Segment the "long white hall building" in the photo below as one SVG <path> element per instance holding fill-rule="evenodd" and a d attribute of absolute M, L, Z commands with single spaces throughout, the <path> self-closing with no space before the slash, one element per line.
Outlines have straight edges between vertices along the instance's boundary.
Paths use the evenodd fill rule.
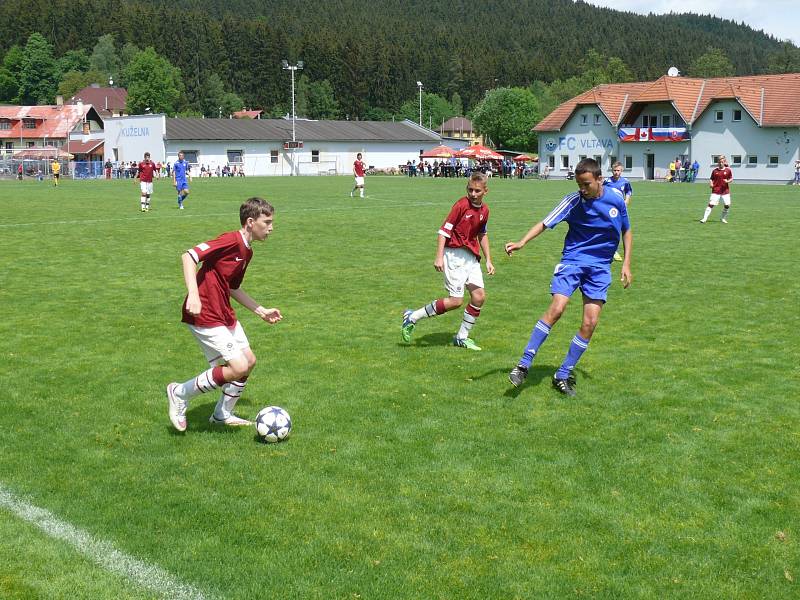
<path fill-rule="evenodd" d="M 590 157 L 600 161 L 605 172 L 609 172 L 613 161 L 622 162 L 627 179 L 664 179 L 675 157 L 699 163 L 698 181 L 708 179 L 719 155 L 727 157 L 737 182 L 789 183 L 794 177 L 795 161 L 800 158 L 800 73 L 792 74 L 706 79 L 664 76 L 653 82 L 600 85 L 560 105 L 533 129 L 538 133 L 540 165 L 549 165 L 553 177 L 564 176 L 581 158 Z"/>
<path fill-rule="evenodd" d="M 350 174 L 357 153 L 362 152 L 365 164 L 376 169 L 390 169 L 419 158 L 420 153 L 443 143 L 439 134 L 407 120 L 402 122 L 295 120 L 294 138 L 291 119 L 226 119 L 170 118 L 162 114 L 108 118 L 104 120 L 105 139 L 103 159 L 115 162 L 141 161 L 144 152 L 149 152 L 153 161 L 174 163 L 180 150 L 184 153 L 187 160 L 198 167 L 205 166 L 213 171 L 226 165 L 241 167 L 247 176 Z"/>

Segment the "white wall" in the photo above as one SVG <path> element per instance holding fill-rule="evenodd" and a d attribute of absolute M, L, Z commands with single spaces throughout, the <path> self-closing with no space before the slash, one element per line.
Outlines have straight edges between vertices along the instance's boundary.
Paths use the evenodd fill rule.
<path fill-rule="evenodd" d="M 600 157 L 601 165 L 604 171 L 610 171 L 610 158 L 616 154 L 618 136 L 617 131 L 603 114 L 597 106 L 583 106 L 578 108 L 559 132 L 539 132 L 539 149 L 540 165 L 546 165 L 551 155 L 555 156 L 555 167 L 550 177 L 565 177 L 568 169 L 562 166 L 562 157 L 568 157 L 568 165 L 576 166 L 582 156 L 589 158 Z M 599 115 L 599 124 L 595 124 L 596 115 Z"/>
<path fill-rule="evenodd" d="M 104 146 L 104 160 L 115 160 L 114 148 L 117 148 L 116 160 L 127 162 L 134 161 L 138 162 L 142 160 L 145 152 L 149 152 L 154 162 L 164 161 L 165 157 L 164 137 L 165 133 L 165 115 L 158 114 L 108 118 L 104 120 L 105 141 Z"/>

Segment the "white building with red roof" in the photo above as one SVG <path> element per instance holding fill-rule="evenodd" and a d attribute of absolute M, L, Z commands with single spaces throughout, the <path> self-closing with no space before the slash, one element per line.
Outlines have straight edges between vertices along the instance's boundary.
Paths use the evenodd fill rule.
<path fill-rule="evenodd" d="M 0 147 L 4 155 L 10 155 L 26 149 L 52 147 L 59 148 L 68 146 L 71 132 L 74 139 L 87 140 L 93 137 L 102 139 L 103 121 L 92 105 L 82 104 L 71 105 L 65 104 L 30 106 L 0 106 Z"/>
<path fill-rule="evenodd" d="M 608 173 L 612 163 L 618 160 L 624 165 L 624 175 L 630 179 L 659 179 L 665 176 L 676 157 L 701 164 L 698 179 L 706 179 L 715 165 L 717 156 L 725 154 L 737 181 L 768 182 L 788 182 L 794 178 L 794 163 L 800 156 L 800 73 L 791 74 L 702 79 L 664 76 L 653 82 L 645 82 L 599 85 L 560 105 L 533 129 L 539 134 L 540 164 L 549 164 L 554 175 L 565 174 L 584 157 L 596 158 Z"/>

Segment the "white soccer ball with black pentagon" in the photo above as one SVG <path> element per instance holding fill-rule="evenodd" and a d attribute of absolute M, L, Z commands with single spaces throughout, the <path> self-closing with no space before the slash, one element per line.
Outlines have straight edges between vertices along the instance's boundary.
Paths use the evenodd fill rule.
<path fill-rule="evenodd" d="M 292 429 L 292 425 L 290 416 L 283 408 L 275 406 L 264 407 L 258 414 L 255 423 L 257 433 L 260 439 L 266 443 L 274 443 L 282 441 L 288 438 Z"/>

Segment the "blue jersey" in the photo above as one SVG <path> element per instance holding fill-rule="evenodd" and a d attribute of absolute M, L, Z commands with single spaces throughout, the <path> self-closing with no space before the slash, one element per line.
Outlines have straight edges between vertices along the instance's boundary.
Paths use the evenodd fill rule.
<path fill-rule="evenodd" d="M 173 170 L 176 182 L 181 183 L 185 183 L 187 180 L 187 175 L 190 170 L 190 166 L 188 162 L 184 159 L 185 160 L 177 160 L 174 164 Z"/>
<path fill-rule="evenodd" d="M 595 199 L 584 199 L 578 191 L 568 195 L 543 219 L 543 225 L 552 230 L 559 222 L 566 221 L 569 227 L 564 243 L 562 262 L 569 264 L 594 265 L 611 263 L 620 241 L 621 235 L 630 228 L 628 216 L 622 192 L 612 187 L 603 186 L 601 196 Z"/>
<path fill-rule="evenodd" d="M 632 195 L 632 187 L 629 181 L 624 177 L 620 176 L 618 180 L 615 181 L 612 177 L 609 177 L 604 180 L 603 184 L 620 190 L 625 198 Z"/>

